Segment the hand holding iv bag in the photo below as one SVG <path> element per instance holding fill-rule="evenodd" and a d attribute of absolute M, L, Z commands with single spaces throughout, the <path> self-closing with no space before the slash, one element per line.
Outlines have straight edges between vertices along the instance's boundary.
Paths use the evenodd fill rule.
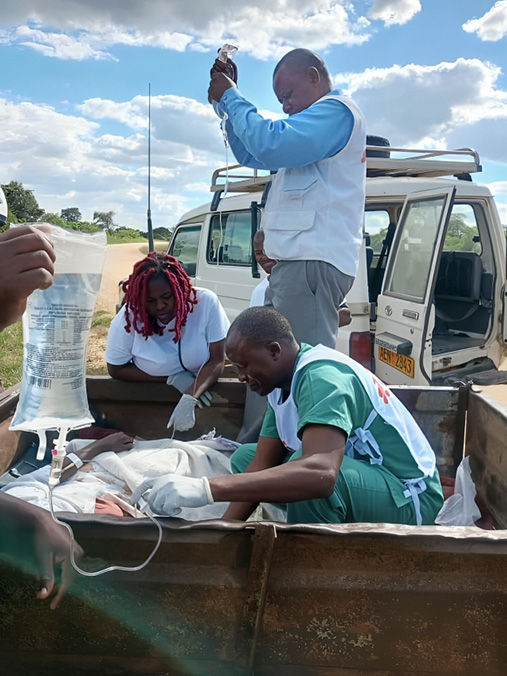
<path fill-rule="evenodd" d="M 208 91 L 208 102 L 212 104 L 216 114 L 222 119 L 224 114 L 217 105 L 221 98 L 225 90 L 232 86 L 236 86 L 238 82 L 238 70 L 233 58 L 238 49 L 236 46 L 226 43 L 218 51 L 218 56 L 215 60 L 210 72 L 211 79 Z"/>
<path fill-rule="evenodd" d="M 238 50 L 238 46 L 226 43 L 218 50 L 218 56 L 212 71 L 214 70 L 225 73 L 229 77 L 237 84 L 238 80 L 238 74 L 237 67 L 233 59 Z"/>
<path fill-rule="evenodd" d="M 44 224 L 51 229 L 51 237 L 56 255 L 54 281 L 52 286 L 46 289 L 34 291 L 28 298 L 26 310 L 22 318 L 24 351 L 23 356 L 23 371 L 20 398 L 10 429 L 37 432 L 41 441 L 38 457 L 43 457 L 45 449 L 43 441 L 46 430 L 75 429 L 89 425 L 94 422 L 88 407 L 85 382 L 86 351 L 96 298 L 99 290 L 106 249 L 106 236 L 104 232 L 89 234 Z"/>

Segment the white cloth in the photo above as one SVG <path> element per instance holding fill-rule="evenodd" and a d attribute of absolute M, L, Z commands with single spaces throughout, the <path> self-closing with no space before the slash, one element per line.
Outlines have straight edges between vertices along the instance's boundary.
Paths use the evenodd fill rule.
<path fill-rule="evenodd" d="M 347 146 L 333 156 L 304 166 L 280 169 L 272 178 L 272 183 L 265 210 L 263 228 L 265 232 L 264 250 L 270 258 L 282 260 L 317 260 L 329 263 L 345 274 L 354 277 L 357 272 L 361 244 L 364 212 L 366 164 L 365 149 L 365 121 L 359 108 L 351 99 L 334 94 L 324 97 L 338 100 L 348 107 L 354 115 L 354 127 Z"/>
<path fill-rule="evenodd" d="M 472 478 L 470 464 L 470 457 L 465 457 L 457 468 L 454 494 L 447 498 L 444 503 L 435 520 L 435 524 L 447 526 L 475 526 L 476 522 L 481 518 L 481 513 L 475 501 L 476 495 L 476 488 Z"/>
<path fill-rule="evenodd" d="M 265 294 L 267 289 L 269 285 L 269 278 L 265 277 L 254 289 L 251 295 L 250 303 L 250 307 L 260 306 L 264 306 Z"/>
<path fill-rule="evenodd" d="M 167 439 L 145 441 L 135 440 L 132 450 L 118 453 L 110 452 L 101 453 L 92 462 L 92 472 L 79 471 L 65 482 L 56 486 L 53 493 L 54 510 L 78 513 L 94 513 L 96 497 L 105 497 L 109 494 L 119 494 L 127 501 L 131 493 L 147 479 L 170 474 L 208 478 L 230 474 L 230 454 L 239 444 L 211 435 L 189 443 Z M 45 509 L 49 508 L 49 489 L 47 484 L 49 476 L 49 466 L 45 466 L 10 483 L 1 490 Z M 200 508 L 183 508 L 179 517 L 189 520 L 221 518 L 229 503 L 220 502 Z M 75 452 L 90 444 L 90 440 L 74 440 L 68 444 L 68 449 Z"/>
<path fill-rule="evenodd" d="M 168 324 L 161 336 L 153 335 L 146 339 L 132 328 L 129 334 L 125 329 L 125 310 L 123 307 L 113 320 L 109 330 L 105 355 L 106 363 L 118 366 L 123 365 L 132 360 L 137 367 L 152 376 L 169 376 L 182 370 L 178 352 L 178 344 L 173 341 L 175 334 L 169 330 L 174 328 L 174 320 Z M 223 340 L 226 336 L 230 324 L 226 314 L 216 294 L 210 290 L 197 288 L 198 303 L 187 317 L 187 322 L 182 331 L 181 344 L 181 358 L 186 369 L 196 374 L 209 359 L 209 344 Z"/>

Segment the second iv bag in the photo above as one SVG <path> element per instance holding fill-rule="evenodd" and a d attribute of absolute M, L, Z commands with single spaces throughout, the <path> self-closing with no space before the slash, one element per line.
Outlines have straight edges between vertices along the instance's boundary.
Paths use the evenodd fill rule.
<path fill-rule="evenodd" d="M 56 254 L 54 282 L 51 287 L 44 290 L 36 290 L 29 297 L 22 321 L 23 331 L 23 371 L 20 398 L 10 429 L 38 432 L 42 445 L 43 431 L 65 428 L 72 429 L 87 426 L 94 422 L 88 407 L 85 378 L 87 345 L 96 298 L 99 290 L 106 251 L 106 232 L 88 234 L 51 225 L 51 238 Z"/>

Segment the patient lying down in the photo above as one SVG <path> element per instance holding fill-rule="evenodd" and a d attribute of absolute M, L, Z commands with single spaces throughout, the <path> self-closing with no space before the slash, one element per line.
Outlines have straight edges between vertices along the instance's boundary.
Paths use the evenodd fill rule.
<path fill-rule="evenodd" d="M 147 441 L 135 439 L 121 431 L 96 441 L 76 439 L 69 442 L 60 484 L 53 491 L 53 510 L 77 513 L 102 513 L 143 517 L 143 513 L 130 504 L 132 494 L 145 480 L 169 474 L 179 474 L 183 476 L 205 476 L 209 478 L 231 473 L 229 457 L 238 444 L 210 434 L 191 442 L 163 439 Z M 21 477 L 5 486 L 2 491 L 49 510 L 49 464 Z M 178 516 L 193 521 L 206 519 L 221 518 L 229 503 L 216 503 L 197 509 L 183 508 Z M 75 454 L 77 459 L 68 458 L 69 454 Z"/>

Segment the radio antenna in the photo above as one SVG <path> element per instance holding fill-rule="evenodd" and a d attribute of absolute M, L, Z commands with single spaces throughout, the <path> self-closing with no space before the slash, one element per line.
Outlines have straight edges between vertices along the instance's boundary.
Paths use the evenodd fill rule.
<path fill-rule="evenodd" d="M 148 128 L 148 193 L 147 216 L 148 244 L 149 253 L 150 252 L 154 251 L 154 245 L 151 212 L 151 83 L 149 83 Z"/>

